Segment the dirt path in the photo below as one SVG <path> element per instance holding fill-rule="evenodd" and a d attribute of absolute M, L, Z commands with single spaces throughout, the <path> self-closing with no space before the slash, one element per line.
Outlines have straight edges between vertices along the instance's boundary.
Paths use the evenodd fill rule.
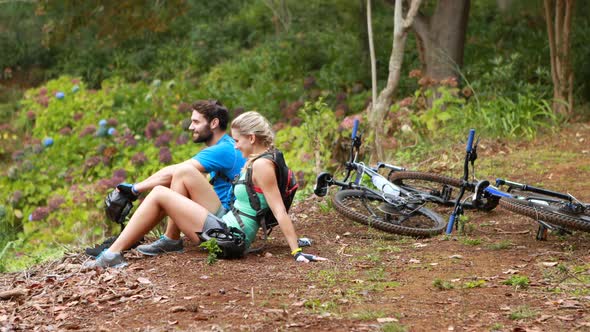
<path fill-rule="evenodd" d="M 590 331 L 590 234 L 576 233 L 570 236 L 550 235 L 548 241 L 535 241 L 536 224 L 532 220 L 498 209 L 488 213 L 469 212 L 466 234 L 419 240 L 382 233 L 344 219 L 318 199 L 311 198 L 295 206 L 292 212 L 301 235 L 312 238 L 315 244 L 308 251 L 330 258 L 329 262 L 319 264 L 296 264 L 290 257 L 280 233 L 273 234 L 266 254 L 235 261 L 220 261 L 212 265 L 205 264 L 206 254 L 192 244 L 186 244 L 186 253 L 144 259 L 132 252 L 126 256 L 132 264 L 124 270 L 81 271 L 79 263 L 86 257 L 75 255 L 19 273 L 0 275 L 0 293 L 18 288 L 23 294 L 0 302 L 0 331 L 25 330 L 53 331 L 58 330 L 148 330 L 233 331 L 237 330 L 342 331 L 491 331 Z M 579 124 L 558 134 L 541 138 L 531 143 L 508 146 L 488 142 L 480 154 L 482 160 L 487 159 L 487 169 L 509 172 L 510 177 L 562 190 L 566 188 L 583 200 L 590 201 L 590 147 L 590 124 Z"/>

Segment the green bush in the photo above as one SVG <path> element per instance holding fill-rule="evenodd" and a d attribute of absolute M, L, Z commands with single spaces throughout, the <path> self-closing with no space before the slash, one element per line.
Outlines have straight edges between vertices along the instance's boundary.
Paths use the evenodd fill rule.
<path fill-rule="evenodd" d="M 131 84 L 115 79 L 103 82 L 103 89 L 96 91 L 87 89 L 85 83 L 75 78 L 63 76 L 40 87 L 25 92 L 14 126 L 29 136 L 26 141 L 31 142 L 12 155 L 13 161 L 5 177 L 0 178 L 0 184 L 4 190 L 0 197 L 2 209 L 0 245 L 4 248 L 12 242 L 10 252 L 25 252 L 36 257 L 44 257 L 44 251 L 61 243 L 79 245 L 94 241 L 117 226 L 106 221 L 102 211 L 104 194 L 120 181 L 145 178 L 165 165 L 188 159 L 199 148 L 186 143 L 190 140 L 183 123 L 191 114 L 186 104 L 190 99 L 189 85 L 182 81 L 154 82 L 148 85 L 142 82 Z M 65 93 L 63 98 L 57 98 L 59 92 Z"/>

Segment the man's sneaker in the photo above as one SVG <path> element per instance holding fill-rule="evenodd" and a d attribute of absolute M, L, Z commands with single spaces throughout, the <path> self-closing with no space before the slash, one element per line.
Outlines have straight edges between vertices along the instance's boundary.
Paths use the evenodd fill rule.
<path fill-rule="evenodd" d="M 159 239 L 154 242 L 150 244 L 145 245 L 141 245 L 137 247 L 137 251 L 145 255 L 152 256 L 165 253 L 179 252 L 183 252 L 183 244 L 182 239 L 174 240 L 170 239 L 163 234 Z"/>
<path fill-rule="evenodd" d="M 104 268 L 108 267 L 121 268 L 127 266 L 128 264 L 123 257 L 121 253 L 112 253 L 105 249 L 95 260 L 84 263 L 84 268 L 89 269 L 99 267 Z"/>

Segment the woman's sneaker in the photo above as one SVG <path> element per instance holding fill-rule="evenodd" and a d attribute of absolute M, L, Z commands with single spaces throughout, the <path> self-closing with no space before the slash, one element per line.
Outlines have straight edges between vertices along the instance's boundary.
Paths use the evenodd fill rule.
<path fill-rule="evenodd" d="M 150 244 L 144 245 L 140 245 L 135 249 L 144 255 L 153 256 L 166 253 L 181 252 L 183 251 L 183 243 L 182 239 L 176 240 L 170 239 L 163 234 L 159 239 L 154 242 Z"/>
<path fill-rule="evenodd" d="M 127 266 L 128 264 L 123 257 L 121 253 L 113 253 L 108 251 L 106 248 L 95 260 L 86 262 L 83 267 L 89 269 L 99 267 L 104 268 L 108 267 L 121 268 Z"/>

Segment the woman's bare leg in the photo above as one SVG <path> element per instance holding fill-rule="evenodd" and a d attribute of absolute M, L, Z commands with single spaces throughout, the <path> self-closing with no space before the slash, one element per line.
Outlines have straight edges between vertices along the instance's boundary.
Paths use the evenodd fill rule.
<path fill-rule="evenodd" d="M 161 186 L 157 186 L 148 195 L 133 215 L 128 224 L 108 250 L 112 252 L 120 252 L 129 248 L 156 225 L 161 219 L 162 212 L 169 216 L 174 220 L 174 224 L 189 238 L 197 243 L 200 241 L 196 233 L 202 231 L 205 220 L 209 212 L 206 208 L 186 197 L 166 187 Z"/>
<path fill-rule="evenodd" d="M 175 169 L 170 186 L 170 189 L 183 195 L 189 198 L 193 201 L 206 208 L 209 212 L 216 213 L 220 207 L 221 203 L 217 195 L 203 174 L 190 164 L 181 164 Z M 180 239 L 180 230 L 172 218 L 169 218 L 165 234 L 169 238 L 175 240 Z"/>

